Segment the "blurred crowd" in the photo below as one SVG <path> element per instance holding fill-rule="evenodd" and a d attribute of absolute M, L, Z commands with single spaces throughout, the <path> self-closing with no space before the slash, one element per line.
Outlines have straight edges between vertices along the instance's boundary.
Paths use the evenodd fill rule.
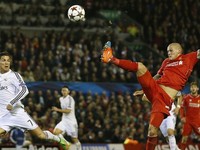
<path fill-rule="evenodd" d="M 138 1 L 115 1 L 109 0 L 105 2 L 87 0 L 79 2 L 85 7 L 89 19 L 85 22 L 74 24 L 68 21 L 69 24 L 63 24 L 65 27 L 64 31 L 58 32 L 52 29 L 51 31 L 39 31 L 30 36 L 24 33 L 20 30 L 20 26 L 37 26 L 35 23 L 31 24 L 23 23 L 22 18 L 32 17 L 38 19 L 30 19 L 38 21 L 41 16 L 43 21 L 52 16 L 51 21 L 57 23 L 61 20 L 62 14 L 67 14 L 63 11 L 73 2 L 63 0 L 57 1 L 40 1 L 34 0 L 32 1 L 26 1 L 11 3 L 11 1 L 3 1 L 0 3 L 1 19 L 6 18 L 1 25 L 10 25 L 9 18 L 11 22 L 17 17 L 19 22 L 12 25 L 20 25 L 19 28 L 10 28 L 8 32 L 1 30 L 0 41 L 1 49 L 10 51 L 13 55 L 15 60 L 13 66 L 15 70 L 21 72 L 27 81 L 83 81 L 100 82 L 104 81 L 111 82 L 136 82 L 136 78 L 134 74 L 111 66 L 106 66 L 100 62 L 101 49 L 107 40 L 111 40 L 115 51 L 115 55 L 119 57 L 144 62 L 154 75 L 160 66 L 164 56 L 166 56 L 166 48 L 169 42 L 180 42 L 183 46 L 185 52 L 193 51 L 199 48 L 199 41 L 197 37 L 200 37 L 199 16 L 199 8 L 200 2 L 196 0 L 185 0 L 181 1 L 167 0 L 160 2 L 146 0 Z M 145 49 L 141 51 L 135 51 L 126 45 L 126 40 L 122 39 L 118 32 L 123 32 L 123 19 L 117 21 L 117 27 L 110 27 L 105 19 L 100 18 L 96 16 L 97 10 L 105 9 L 120 10 L 129 15 L 141 25 L 143 30 L 140 39 L 135 39 L 146 43 L 156 51 L 162 57 L 155 56 L 155 52 L 149 51 Z M 192 74 L 193 80 L 197 80 L 200 73 L 199 63 Z M 39 25 L 45 27 L 59 27 L 59 25 L 46 23 Z M 65 20 L 68 20 L 65 15 Z M 144 53 L 147 54 L 145 58 Z"/>
<path fill-rule="evenodd" d="M 118 68 L 111 65 L 106 65 L 100 62 L 101 49 L 106 41 L 112 41 L 116 56 L 145 63 L 150 70 L 152 74 L 155 74 L 160 66 L 164 56 L 166 56 L 166 47 L 171 42 L 180 42 L 186 52 L 190 52 L 199 48 L 200 27 L 200 18 L 199 13 L 200 1 L 196 0 L 164 0 L 160 1 L 152 0 L 128 0 L 124 1 L 118 0 L 109 0 L 105 1 L 95 0 L 85 0 L 80 2 L 84 7 L 88 16 L 91 20 L 77 24 L 70 23 L 66 18 L 66 7 L 74 3 L 66 0 L 47 0 L 42 1 L 34 0 L 30 1 L 26 0 L 19 1 L 3 0 L 0 3 L 0 25 L 8 26 L 16 24 L 19 28 L 11 28 L 7 31 L 0 30 L 0 46 L 1 50 L 8 50 L 13 56 L 13 69 L 22 74 L 26 82 L 43 81 L 61 81 L 102 82 L 124 82 L 133 83 L 137 82 L 135 74 Z M 85 142 L 96 142 L 100 143 L 109 142 L 123 142 L 126 137 L 130 137 L 144 143 L 150 110 L 150 104 L 141 102 L 140 97 L 132 97 L 132 93 L 114 93 L 108 98 L 103 92 L 101 96 L 97 94 L 93 96 L 91 93 L 84 95 L 80 92 L 73 91 L 72 94 L 76 101 L 76 111 L 79 124 L 79 133 L 80 141 Z M 121 39 L 119 32 L 125 31 L 122 26 L 123 21 L 118 20 L 117 25 L 112 28 L 107 25 L 107 21 L 98 18 L 94 19 L 97 15 L 97 11 L 103 9 L 120 10 L 142 25 L 141 38 L 134 39 L 147 44 L 155 50 L 157 54 L 160 54 L 160 58 L 152 52 L 145 49 L 141 52 L 135 51 L 126 45 L 126 42 Z M 53 91 L 47 90 L 45 93 L 42 91 L 35 92 L 31 91 L 28 97 L 24 102 L 27 110 L 32 117 L 44 128 L 51 130 L 59 120 L 59 114 L 50 111 L 53 105 L 59 106 L 58 99 L 59 95 L 59 91 Z M 63 31 L 50 30 L 37 32 L 30 36 L 21 31 L 19 26 L 38 27 L 66 27 Z M 199 80 L 200 71 L 198 63 L 192 75 L 192 80 Z M 177 138 L 180 139 L 181 133 L 181 123 L 177 122 Z M 88 30 L 95 28 L 92 32 L 88 32 Z M 147 53 L 144 57 L 143 53 Z"/>
<path fill-rule="evenodd" d="M 141 101 L 141 96 L 135 97 L 130 93 L 112 92 L 109 97 L 104 92 L 100 94 L 92 94 L 90 91 L 86 94 L 76 91 L 71 91 L 70 95 L 74 97 L 76 105 L 75 106 L 75 111 L 79 127 L 79 138 L 82 143 L 123 143 L 127 137 L 136 140 L 140 142 L 146 142 L 146 138 L 150 113 L 151 105 L 150 103 Z M 26 110 L 33 118 L 39 125 L 42 129 L 47 130 L 53 131 L 56 124 L 60 121 L 61 117 L 61 113 L 55 112 L 51 110 L 52 106 L 60 107 L 59 98 L 61 96 L 59 90 L 53 90 L 55 91 L 49 89 L 36 91 L 31 90 L 30 93 L 23 101 Z M 181 137 L 182 124 L 178 115 L 176 127 L 176 137 L 178 142 L 180 141 Z M 38 138 L 33 137 L 26 133 L 26 138 L 34 144 L 43 144 L 43 141 L 36 139 Z M 165 143 L 165 139 L 160 133 L 159 138 L 159 142 Z M 2 143 L 10 144 L 9 138 L 2 139 Z M 195 143 L 196 138 L 192 133 L 191 138 Z"/>
<path fill-rule="evenodd" d="M 76 115 L 79 127 L 79 138 L 82 143 L 123 143 L 127 137 L 141 142 L 145 142 L 146 140 L 147 131 L 150 112 L 150 103 L 141 101 L 141 97 L 133 97 L 131 93 L 119 93 L 121 92 L 113 93 L 109 96 L 106 95 L 106 93 L 92 95 L 91 91 L 84 95 L 80 92 L 75 91 L 71 91 L 71 96 L 73 96 L 75 100 L 76 104 Z M 29 95 L 25 98 L 23 102 L 27 111 L 39 125 L 43 129 L 52 131 L 56 124 L 60 121 L 61 117 L 61 113 L 55 112 L 51 110 L 52 106 L 60 107 L 59 99 L 60 95 L 60 91 L 58 90 L 52 91 L 48 89 L 45 91 L 40 90 L 36 91 L 31 90 Z M 27 134 L 27 140 L 33 141 L 33 143 L 42 143 L 43 141 L 34 138 Z M 179 136 L 182 125 L 179 121 L 177 124 L 177 132 Z M 2 143 L 8 143 L 9 139 L 3 139 Z M 164 138 L 160 135 L 160 142 L 164 142 Z"/>
<path fill-rule="evenodd" d="M 89 91 L 85 96 L 80 92 L 71 91 L 71 94 L 74 98 L 76 102 L 76 114 L 79 126 L 79 139 L 84 143 L 102 143 L 117 142 L 115 143 L 123 142 L 126 137 L 130 137 L 135 138 L 143 142 L 145 139 L 144 135 L 145 127 L 148 123 L 149 109 L 149 104 L 140 105 L 142 104 L 139 98 L 133 98 L 129 92 L 124 94 L 120 93 L 112 93 L 111 96 L 107 96 L 106 93 L 92 95 Z M 60 91 L 52 91 L 48 90 L 45 92 L 39 91 L 37 92 L 31 91 L 27 99 L 25 105 L 28 112 L 34 119 L 38 121 L 41 127 L 47 129 L 52 130 L 60 119 L 61 114 L 51 111 L 51 106 L 56 106 L 60 107 L 58 99 L 60 95 Z M 41 110 L 46 110 L 45 112 Z"/>

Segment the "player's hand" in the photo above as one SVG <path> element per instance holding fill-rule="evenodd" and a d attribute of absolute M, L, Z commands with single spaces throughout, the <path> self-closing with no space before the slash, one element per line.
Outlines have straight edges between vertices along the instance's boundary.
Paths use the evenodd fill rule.
<path fill-rule="evenodd" d="M 173 111 L 175 115 L 178 115 L 179 113 L 180 108 L 176 107 Z"/>
<path fill-rule="evenodd" d="M 14 107 L 10 104 L 8 104 L 6 108 L 7 108 L 7 110 L 11 111 L 13 108 Z"/>
<path fill-rule="evenodd" d="M 134 96 L 140 96 L 144 94 L 143 90 L 138 90 L 134 92 L 133 95 Z"/>
<path fill-rule="evenodd" d="M 184 116 L 182 119 L 181 117 L 181 122 L 185 123 L 186 122 L 186 118 Z"/>
<path fill-rule="evenodd" d="M 58 108 L 54 106 L 52 107 L 52 111 L 58 111 Z"/>
<path fill-rule="evenodd" d="M 134 92 L 133 95 L 134 96 L 142 96 L 142 101 L 149 102 L 150 102 L 144 93 L 143 90 L 138 90 Z"/>

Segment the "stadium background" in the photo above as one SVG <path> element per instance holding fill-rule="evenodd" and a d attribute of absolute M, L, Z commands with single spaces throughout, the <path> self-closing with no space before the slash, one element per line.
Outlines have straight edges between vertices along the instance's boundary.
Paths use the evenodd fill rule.
<path fill-rule="evenodd" d="M 107 65 L 100 63 L 100 52 L 105 42 L 109 40 L 112 41 L 116 56 L 142 62 L 147 65 L 153 75 L 156 73 L 166 55 L 166 48 L 170 41 L 178 41 L 183 45 L 185 52 L 193 51 L 199 48 L 200 20 L 199 11 L 200 1 L 196 0 L 165 0 L 161 1 L 151 0 L 128 0 L 124 1 L 118 0 L 109 0 L 105 1 L 95 0 L 72 1 L 68 0 L 0 0 L 0 50 L 6 50 L 12 53 L 14 58 L 13 69 L 22 74 L 30 90 L 30 94 L 24 99 L 24 103 L 28 112 L 39 124 L 44 129 L 52 130 L 55 125 L 60 119 L 60 114 L 54 113 L 50 110 L 52 106 L 59 106 L 58 99 L 60 95 L 60 87 L 65 84 L 68 84 L 76 101 L 76 114 L 79 124 L 79 138 L 82 143 L 101 143 L 105 144 L 114 143 L 123 143 L 125 139 L 129 137 L 142 143 L 146 142 L 146 134 L 150 109 L 150 104 L 141 102 L 141 97 L 133 97 L 132 92 L 141 87 L 137 84 L 137 80 L 134 73 L 127 72 L 112 65 Z M 74 4 L 80 4 L 85 8 L 86 14 L 86 22 L 71 23 L 66 16 L 67 9 Z M 200 74 L 199 63 L 198 63 L 189 81 L 199 81 Z M 178 118 L 176 138 L 178 142 L 180 141 L 182 124 Z M 1 145 L 12 145 L 8 137 L 1 139 Z M 27 139 L 32 140 L 34 144 L 42 144 L 42 142 L 27 134 Z M 193 134 L 191 138 L 192 143 L 199 142 Z M 166 143 L 160 134 L 160 143 Z M 188 94 L 188 84 L 183 92 Z"/>

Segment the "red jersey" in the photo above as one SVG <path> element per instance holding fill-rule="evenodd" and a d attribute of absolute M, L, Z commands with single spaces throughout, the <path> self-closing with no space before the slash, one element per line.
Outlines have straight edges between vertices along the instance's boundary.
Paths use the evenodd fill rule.
<path fill-rule="evenodd" d="M 196 52 L 192 52 L 184 55 L 180 55 L 179 57 L 174 60 L 169 60 L 169 58 L 165 59 L 162 64 L 160 69 L 158 70 L 158 74 L 162 76 L 156 81 L 159 85 L 160 84 L 170 87 L 179 91 L 182 90 L 190 75 L 195 65 L 198 61 L 197 54 L 197 50 Z"/>
<path fill-rule="evenodd" d="M 181 117 L 186 117 L 186 121 L 191 121 L 192 123 L 193 119 L 196 123 L 196 121 L 200 121 L 200 95 L 194 96 L 190 95 L 192 94 L 188 94 L 184 96 L 183 99 L 182 105 L 181 107 L 186 110 L 184 111 L 185 110 L 181 111 L 180 113 Z"/>

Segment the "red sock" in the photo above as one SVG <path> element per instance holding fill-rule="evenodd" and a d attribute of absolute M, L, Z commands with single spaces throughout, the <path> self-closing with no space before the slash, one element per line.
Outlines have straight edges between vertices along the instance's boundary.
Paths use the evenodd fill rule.
<path fill-rule="evenodd" d="M 187 144 L 185 143 L 181 143 L 180 148 L 181 150 L 185 150 L 187 146 Z"/>
<path fill-rule="evenodd" d="M 114 57 L 111 59 L 111 60 L 113 64 L 114 64 L 120 67 L 120 68 L 124 68 L 123 69 L 136 72 L 138 69 L 138 63 L 137 62 L 133 62 L 129 60 L 118 59 Z"/>
<path fill-rule="evenodd" d="M 158 142 L 158 138 L 156 137 L 148 137 L 147 143 L 146 146 L 146 150 L 155 150 L 155 148 Z"/>

